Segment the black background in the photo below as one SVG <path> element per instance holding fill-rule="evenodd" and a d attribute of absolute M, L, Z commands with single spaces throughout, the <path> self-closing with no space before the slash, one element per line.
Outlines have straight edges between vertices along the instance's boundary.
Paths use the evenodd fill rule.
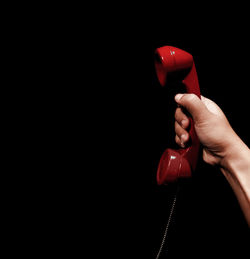
<path fill-rule="evenodd" d="M 247 105 L 246 85 L 247 79 L 247 72 L 242 64 L 247 56 L 244 45 L 244 39 L 223 38 L 219 39 L 213 35 L 193 38 L 191 34 L 186 38 L 172 40 L 167 32 L 158 31 L 152 28 L 142 35 L 127 34 L 127 42 L 123 38 L 111 47 L 112 54 L 106 57 L 112 59 L 108 72 L 108 79 L 107 88 L 101 90 L 109 97 L 101 102 L 104 107 L 105 114 L 101 116 L 103 120 L 100 126 L 105 130 L 101 135 L 104 140 L 104 162 L 108 169 L 101 178 L 105 187 L 100 187 L 101 193 L 97 192 L 97 197 L 105 197 L 105 201 L 99 209 L 101 215 L 107 215 L 103 219 L 102 224 L 109 222 L 107 233 L 111 233 L 109 227 L 115 225 L 115 229 L 111 243 L 107 248 L 112 250 L 117 247 L 121 257 L 125 254 L 132 258 L 154 258 L 158 250 L 169 213 L 175 187 L 156 186 L 156 173 L 158 161 L 164 149 L 169 145 L 174 145 L 173 122 L 171 116 L 175 106 L 170 97 L 174 97 L 174 90 L 162 90 L 155 76 L 153 61 L 155 48 L 165 45 L 175 46 L 185 50 L 193 55 L 197 70 L 202 94 L 218 103 L 225 113 L 234 129 L 245 142 L 249 143 L 249 126 L 246 119 Z M 210 256 L 219 255 L 246 255 L 249 242 L 249 231 L 235 197 L 230 187 L 218 169 L 213 168 L 200 162 L 196 173 L 192 179 L 183 183 L 178 198 L 174 222 L 170 230 L 168 242 L 169 258 L 175 258 L 195 256 L 201 257 L 205 254 Z M 109 194 L 102 196 L 106 191 L 106 187 Z"/>
<path fill-rule="evenodd" d="M 138 35 L 136 31 L 112 31 L 110 38 L 106 35 L 95 38 L 95 44 L 82 52 L 80 60 L 87 63 L 88 69 L 79 70 L 77 62 L 73 67 L 72 75 L 69 79 L 69 85 L 73 85 L 66 99 L 72 98 L 69 103 L 70 111 L 66 129 L 70 127 L 70 148 L 64 148 L 71 158 L 68 169 L 65 173 L 67 191 L 63 190 L 65 198 L 70 197 L 66 211 L 71 217 L 64 219 L 69 232 L 65 237 L 72 236 L 78 252 L 84 239 L 78 239 L 77 234 L 83 235 L 93 245 L 92 252 L 95 256 L 101 252 L 115 258 L 154 258 L 158 250 L 169 213 L 175 187 L 157 186 L 156 181 L 156 172 L 159 159 L 165 148 L 174 144 L 173 123 L 173 114 L 175 106 L 172 99 L 175 93 L 172 89 L 163 90 L 156 79 L 153 61 L 155 48 L 165 45 L 172 45 L 185 50 L 194 56 L 202 94 L 218 103 L 226 114 L 234 129 L 245 142 L 249 143 L 247 115 L 248 110 L 246 88 L 248 71 L 243 64 L 248 55 L 245 51 L 244 39 L 235 41 L 231 38 L 199 37 L 193 39 L 191 35 L 175 40 L 167 33 L 149 28 Z M 206 165 L 201 161 L 193 178 L 183 183 L 178 197 L 174 219 L 169 232 L 168 249 L 170 258 L 210 255 L 239 255 L 246 254 L 249 242 L 248 229 L 234 194 L 219 170 Z M 64 165 L 65 161 L 58 160 Z M 83 77 L 79 82 L 79 75 Z M 65 132 L 62 137 L 69 134 Z M 67 178 L 71 180 L 69 185 Z"/>
<path fill-rule="evenodd" d="M 202 94 L 218 103 L 225 113 L 236 132 L 249 146 L 249 126 L 246 115 L 248 110 L 246 88 L 248 70 L 243 64 L 248 55 L 245 50 L 247 46 L 245 39 L 234 39 L 229 36 L 220 38 L 214 35 L 195 37 L 191 35 L 173 40 L 170 33 L 152 27 L 138 35 L 135 31 L 118 34 L 103 45 L 105 55 L 97 56 L 92 52 L 95 77 L 97 71 L 100 81 L 98 88 L 92 83 L 97 110 L 94 119 L 94 144 L 93 153 L 95 158 L 91 167 L 94 189 L 88 192 L 89 197 L 95 196 L 93 205 L 96 210 L 94 214 L 98 227 L 94 234 L 94 246 L 103 245 L 103 250 L 119 258 L 154 258 L 158 250 L 168 217 L 175 186 L 157 186 L 156 181 L 157 164 L 162 153 L 168 145 L 174 145 L 173 122 L 174 103 L 172 99 L 176 91 L 170 89 L 164 90 L 160 87 L 155 74 L 153 61 L 155 48 L 165 45 L 171 45 L 185 50 L 194 56 Z M 174 258 L 209 255 L 236 255 L 246 255 L 249 242 L 249 231 L 236 199 L 230 187 L 218 169 L 206 165 L 201 161 L 193 178 L 183 183 L 178 198 L 174 221 L 170 229 L 168 243 L 169 258 Z"/>
<path fill-rule="evenodd" d="M 204 164 L 201 160 L 197 170 L 190 182 L 183 183 L 178 197 L 175 217 L 175 221 L 169 235 L 169 254 L 170 258 L 178 258 L 181 256 L 200 256 L 204 253 L 210 256 L 217 255 L 235 254 L 239 256 L 247 253 L 247 248 L 249 241 L 249 236 L 248 229 L 232 191 L 219 170 Z M 185 50 L 193 55 L 197 69 L 201 91 L 202 95 L 206 96 L 218 103 L 225 113 L 234 129 L 245 142 L 249 144 L 249 137 L 247 133 L 248 123 L 244 123 L 244 111 L 247 111 L 246 100 L 243 94 L 235 89 L 244 89 L 244 82 L 246 79 L 242 74 L 241 67 L 235 64 L 243 62 L 242 55 L 235 54 L 240 48 L 243 52 L 243 46 L 231 39 L 200 38 L 196 40 L 170 40 L 155 36 L 153 43 L 154 46 L 165 45 L 176 46 Z M 171 191 L 163 190 L 168 187 L 161 188 L 153 186 L 153 207 L 159 215 L 166 214 L 166 219 L 170 208 L 160 209 L 161 205 L 171 196 Z M 155 224 L 155 240 L 158 238 L 159 230 L 162 234 L 162 218 L 154 219 Z M 235 73 L 230 73 L 231 67 L 235 68 Z M 228 53 L 234 52 L 233 56 Z M 158 197 L 161 195 L 165 198 Z"/>
<path fill-rule="evenodd" d="M 154 68 L 154 52 L 157 47 L 169 45 L 183 49 L 193 55 L 198 75 L 202 95 L 214 100 L 224 111 L 234 129 L 249 147 L 248 98 L 248 54 L 249 38 L 231 26 L 204 24 L 200 28 L 198 20 L 180 20 L 180 26 L 174 27 L 176 20 L 142 19 L 136 11 L 133 20 L 127 12 L 121 19 L 119 11 L 109 19 L 82 19 L 82 15 L 65 16 L 45 25 L 42 20 L 26 33 L 32 36 L 29 41 L 22 30 L 22 36 L 30 53 L 24 71 L 20 77 L 27 86 L 23 89 L 30 103 L 22 101 L 26 109 L 22 116 L 22 124 L 31 123 L 27 134 L 31 142 L 28 146 L 29 154 L 23 162 L 28 173 L 24 178 L 31 191 L 26 191 L 25 198 L 21 198 L 21 210 L 28 224 L 17 224 L 25 233 L 29 236 L 25 245 L 21 249 L 25 251 L 32 245 L 35 254 L 78 255 L 94 258 L 102 257 L 115 258 L 154 258 L 158 251 L 170 210 L 171 203 L 176 186 L 158 186 L 156 182 L 156 170 L 162 152 L 170 145 L 174 146 L 174 133 L 173 114 L 175 107 L 173 99 L 176 89 L 162 89 L 157 80 Z M 240 257 L 248 253 L 249 231 L 236 199 L 230 187 L 218 169 L 205 165 L 200 158 L 197 170 L 191 179 L 181 182 L 181 188 L 177 198 L 176 209 L 167 240 L 169 258 L 216 256 L 234 255 Z M 168 14 L 157 8 L 156 17 L 163 18 Z"/>

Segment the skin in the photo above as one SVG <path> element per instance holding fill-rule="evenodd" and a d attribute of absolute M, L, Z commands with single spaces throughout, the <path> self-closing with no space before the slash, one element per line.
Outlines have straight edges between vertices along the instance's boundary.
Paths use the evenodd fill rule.
<path fill-rule="evenodd" d="M 175 140 L 178 145 L 183 148 L 185 147 L 189 138 L 189 135 L 187 130 L 189 126 L 189 120 L 184 111 L 188 111 L 192 117 L 194 121 L 195 130 L 203 148 L 203 160 L 207 163 L 214 166 L 218 166 L 232 188 L 237 198 L 250 229 L 250 150 L 246 144 L 242 141 L 232 128 L 223 112 L 217 104 L 211 100 L 202 96 L 200 100 L 195 94 L 179 94 L 174 97 L 178 107 L 175 113 L 175 129 L 176 135 Z"/>

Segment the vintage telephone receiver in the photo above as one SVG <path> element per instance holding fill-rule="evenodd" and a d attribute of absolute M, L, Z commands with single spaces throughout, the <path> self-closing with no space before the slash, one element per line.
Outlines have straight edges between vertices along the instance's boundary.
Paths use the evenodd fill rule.
<path fill-rule="evenodd" d="M 168 77 L 174 74 L 177 79 L 181 80 L 185 87 L 187 93 L 193 93 L 200 97 L 200 92 L 197 74 L 194 62 L 192 55 L 178 48 L 170 46 L 164 46 L 157 49 L 155 53 L 155 63 L 156 73 L 160 83 L 163 87 L 167 86 Z M 186 178 L 191 177 L 193 171 L 195 170 L 198 158 L 200 144 L 197 135 L 196 135 L 192 118 L 190 118 L 190 126 L 189 131 L 191 142 L 189 146 L 185 149 L 180 149 L 176 150 L 167 148 L 162 155 L 158 166 L 157 175 L 157 183 L 160 185 L 175 182 L 180 178 Z"/>

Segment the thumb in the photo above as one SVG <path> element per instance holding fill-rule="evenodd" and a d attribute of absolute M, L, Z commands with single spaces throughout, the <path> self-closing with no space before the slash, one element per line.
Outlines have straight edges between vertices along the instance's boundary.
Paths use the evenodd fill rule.
<path fill-rule="evenodd" d="M 177 94 L 175 97 L 175 101 L 181 106 L 185 108 L 191 115 L 193 118 L 195 122 L 199 122 L 208 117 L 209 111 L 205 105 L 197 95 L 193 94 Z"/>

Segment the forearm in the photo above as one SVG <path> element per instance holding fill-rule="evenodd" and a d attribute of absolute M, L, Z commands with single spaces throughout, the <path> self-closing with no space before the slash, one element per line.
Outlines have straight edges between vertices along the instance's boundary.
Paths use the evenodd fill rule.
<path fill-rule="evenodd" d="M 222 163 L 221 171 L 225 176 L 232 188 L 238 200 L 249 227 L 250 227 L 250 150 L 238 137 L 226 157 Z"/>

